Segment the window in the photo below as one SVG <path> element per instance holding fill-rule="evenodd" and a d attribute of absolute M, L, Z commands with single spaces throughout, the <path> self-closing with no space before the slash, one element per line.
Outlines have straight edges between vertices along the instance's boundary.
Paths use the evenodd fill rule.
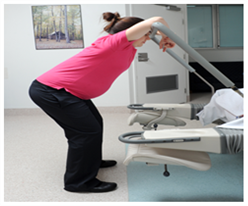
<path fill-rule="evenodd" d="M 232 48 L 243 47 L 243 5 L 187 5 L 188 17 L 188 41 L 190 46 L 194 48 Z"/>
<path fill-rule="evenodd" d="M 218 14 L 219 20 L 219 47 L 243 47 L 243 5 L 219 5 L 219 16 Z"/>
<path fill-rule="evenodd" d="M 212 10 L 212 6 L 210 5 L 191 5 L 189 6 L 188 7 L 188 37 L 189 37 L 188 41 L 190 46 L 196 48 L 212 48 L 213 46 L 213 39 Z"/>

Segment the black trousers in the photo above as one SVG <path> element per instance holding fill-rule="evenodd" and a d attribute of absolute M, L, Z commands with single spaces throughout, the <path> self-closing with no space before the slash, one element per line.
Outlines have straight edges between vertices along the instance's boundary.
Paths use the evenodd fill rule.
<path fill-rule="evenodd" d="M 100 181 L 96 178 L 102 159 L 102 145 L 103 121 L 101 116 L 91 100 L 83 100 L 69 93 L 64 89 L 58 90 L 42 84 L 36 80 L 30 85 L 29 94 L 31 98 L 40 108 L 60 125 L 64 129 L 65 135 L 68 141 L 68 149 L 66 167 L 64 178 L 65 190 L 78 191 L 85 189 L 90 189 L 97 185 Z"/>

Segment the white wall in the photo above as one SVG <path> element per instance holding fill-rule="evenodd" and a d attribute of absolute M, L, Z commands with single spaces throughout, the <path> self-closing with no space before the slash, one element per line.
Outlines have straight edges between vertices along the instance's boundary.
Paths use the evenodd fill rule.
<path fill-rule="evenodd" d="M 29 4 L 10 4 L 8 5 L 4 5 L 4 82 L 4 108 L 35 108 L 37 107 L 28 96 L 28 90 L 31 83 L 38 76 L 65 60 L 81 51 L 81 49 L 48 50 L 35 50 L 32 20 L 31 5 Z M 101 5 L 97 4 L 85 4 L 81 5 L 84 37 L 85 46 L 88 46 L 100 36 L 106 35 L 106 33 L 101 33 L 105 23 L 101 18 L 102 13 L 107 11 L 114 12 L 118 11 L 122 17 L 126 15 L 125 6 L 124 4 L 105 4 Z M 116 80 L 108 92 L 92 101 L 98 106 L 124 106 L 128 105 L 130 101 L 129 92 L 129 87 L 128 72 L 126 71 Z"/>

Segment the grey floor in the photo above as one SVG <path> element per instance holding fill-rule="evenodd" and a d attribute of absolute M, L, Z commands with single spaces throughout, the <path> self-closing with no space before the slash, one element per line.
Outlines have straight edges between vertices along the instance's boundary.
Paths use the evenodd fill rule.
<path fill-rule="evenodd" d="M 126 146 L 117 139 L 119 135 L 127 132 L 136 131 L 141 131 L 141 127 L 137 124 L 131 127 L 127 125 L 127 120 L 131 112 L 123 106 L 116 108 L 99 108 L 104 120 L 104 136 L 103 153 L 104 159 L 114 159 L 118 161 L 118 165 L 112 168 L 101 169 L 97 177 L 104 181 L 112 181 L 118 183 L 118 189 L 112 192 L 99 194 L 91 193 L 85 194 L 66 192 L 63 188 L 63 178 L 65 167 L 67 143 L 62 130 L 51 119 L 38 109 L 9 110 L 5 110 L 4 121 L 4 201 L 7 202 L 128 202 L 128 191 L 126 167 L 122 163 L 125 157 Z M 191 102 L 204 103 L 209 101 L 211 94 L 197 94 L 191 95 Z"/>

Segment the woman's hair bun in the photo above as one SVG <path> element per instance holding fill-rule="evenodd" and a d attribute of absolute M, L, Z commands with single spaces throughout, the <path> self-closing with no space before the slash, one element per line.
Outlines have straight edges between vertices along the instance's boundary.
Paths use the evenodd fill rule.
<path fill-rule="evenodd" d="M 104 28 L 103 30 L 110 34 L 114 34 L 127 29 L 136 24 L 144 20 L 138 17 L 125 17 L 121 18 L 119 13 L 117 12 L 113 13 L 109 12 L 106 12 L 102 14 L 103 19 L 108 22 L 109 22 Z"/>
<path fill-rule="evenodd" d="M 113 20 L 113 19 L 118 20 L 116 19 L 120 19 L 120 14 L 118 12 L 114 13 L 109 12 L 105 12 L 104 14 L 103 12 L 103 19 L 109 22 Z"/>

